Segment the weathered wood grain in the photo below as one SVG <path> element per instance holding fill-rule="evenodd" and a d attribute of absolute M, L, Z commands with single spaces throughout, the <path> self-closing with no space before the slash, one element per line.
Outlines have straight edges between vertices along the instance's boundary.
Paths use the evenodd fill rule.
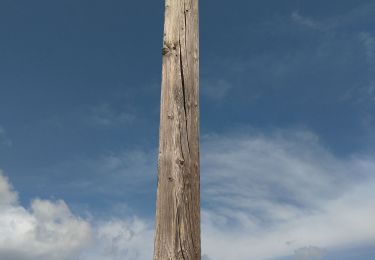
<path fill-rule="evenodd" d="M 159 143 L 157 204 L 156 211 L 156 226 L 154 246 L 154 260 L 201 260 L 200 221 L 200 193 L 199 148 L 199 29 L 198 0 L 165 0 L 165 16 L 163 50 L 163 60 L 161 98 L 160 132 Z"/>

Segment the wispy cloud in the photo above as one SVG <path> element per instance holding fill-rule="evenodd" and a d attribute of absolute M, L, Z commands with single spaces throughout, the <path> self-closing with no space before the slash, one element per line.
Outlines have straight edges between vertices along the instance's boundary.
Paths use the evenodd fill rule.
<path fill-rule="evenodd" d="M 373 2 L 361 3 L 359 2 L 356 6 L 341 13 L 339 12 L 331 13 L 333 12 L 328 12 L 328 15 L 319 17 L 319 19 L 303 14 L 298 10 L 293 11 L 291 15 L 292 20 L 297 23 L 310 29 L 324 31 L 329 31 L 338 29 L 348 25 L 354 25 L 358 23 L 362 23 L 364 21 L 369 21 L 373 15 L 375 5 Z"/>
<path fill-rule="evenodd" d="M 272 135 L 242 136 L 219 136 L 207 137 L 205 143 L 206 150 L 202 152 L 202 169 L 204 206 L 203 213 L 203 248 L 211 258 L 220 260 L 229 259 L 267 259 L 290 255 L 302 248 L 311 247 L 332 248 L 358 244 L 365 242 L 375 241 L 375 230 L 372 226 L 371 216 L 375 213 L 375 205 L 371 199 L 374 195 L 375 181 L 373 174 L 375 170 L 375 161 L 365 157 L 358 156 L 342 159 L 336 157 L 321 145 L 314 134 L 303 131 L 279 131 Z"/>
<path fill-rule="evenodd" d="M 127 125 L 132 122 L 135 118 L 136 117 L 132 114 L 128 112 L 124 111 L 118 111 L 108 104 L 101 104 L 101 105 L 94 107 L 91 108 L 87 119 L 89 123 L 97 126 L 110 127 L 116 126 Z"/>
<path fill-rule="evenodd" d="M 292 20 L 297 23 L 312 29 L 319 30 L 327 30 L 328 28 L 328 27 L 317 21 L 313 19 L 306 16 L 301 15 L 299 11 L 294 11 L 291 15 Z"/>
<path fill-rule="evenodd" d="M 366 53 L 366 57 L 369 63 L 373 65 L 375 65 L 374 62 L 375 64 L 375 36 L 370 33 L 366 32 L 363 32 L 359 34 L 360 39 L 363 43 L 365 48 Z"/>
<path fill-rule="evenodd" d="M 374 75 L 375 71 L 375 36 L 372 34 L 367 32 L 363 32 L 359 34 L 359 37 L 363 45 L 365 52 L 368 65 L 370 74 Z M 361 90 L 363 99 L 369 100 L 373 102 L 374 100 L 375 102 L 375 77 L 373 76 L 372 77 L 366 86 L 362 87 Z"/>
<path fill-rule="evenodd" d="M 233 87 L 233 85 L 229 82 L 225 80 L 206 80 L 201 83 L 202 94 L 213 100 L 218 101 L 219 101 L 225 98 L 229 93 L 229 92 Z"/>
<path fill-rule="evenodd" d="M 12 146 L 12 141 L 7 134 L 4 128 L 0 125 L 0 146 L 3 145 L 8 147 Z"/>
<path fill-rule="evenodd" d="M 56 178 L 61 179 L 61 182 L 55 185 L 54 189 L 61 189 L 62 194 L 68 190 L 78 191 L 84 189 L 87 194 L 105 194 L 113 196 L 124 196 L 124 194 L 149 192 L 154 189 L 139 189 L 139 186 L 143 186 L 152 185 L 156 178 L 156 161 L 157 155 L 155 151 L 151 151 L 147 152 L 140 149 L 135 149 L 118 152 L 109 152 L 97 157 L 81 158 L 43 169 L 42 172 L 43 176 L 51 176 L 52 173 Z"/>

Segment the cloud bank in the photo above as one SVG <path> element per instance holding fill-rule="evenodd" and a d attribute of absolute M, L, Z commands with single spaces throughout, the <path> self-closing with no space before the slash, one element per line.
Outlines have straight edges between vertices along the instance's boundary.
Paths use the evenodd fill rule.
<path fill-rule="evenodd" d="M 86 220 L 74 215 L 64 201 L 53 201 L 36 199 L 32 201 L 29 209 L 22 207 L 18 202 L 17 194 L 13 189 L 6 178 L 0 172 L 0 259 L 14 260 L 88 260 L 147 259 L 151 259 L 152 245 L 152 226 L 144 220 L 133 217 L 123 220 L 112 219 L 106 221 Z"/>
<path fill-rule="evenodd" d="M 8 182 L 7 179 L 0 175 L 0 193 L 1 197 L 0 204 L 0 259 L 14 260 L 29 259 L 45 259 L 58 260 L 69 259 L 74 256 L 77 252 L 89 242 L 91 230 L 89 224 L 77 217 L 73 216 L 68 207 L 63 201 L 59 201 L 53 202 L 45 200 L 36 199 L 32 201 L 30 209 L 26 209 L 18 204 L 17 199 L 17 195 Z"/>
<path fill-rule="evenodd" d="M 336 156 L 320 143 L 318 137 L 307 131 L 290 131 L 276 131 L 270 134 L 250 134 L 212 135 L 203 137 L 202 146 L 202 239 L 203 259 L 225 260 L 232 259 L 244 260 L 253 259 L 275 259 L 288 256 L 297 259 L 320 259 L 326 252 L 375 244 L 375 228 L 373 224 L 375 187 L 375 162 L 374 157 L 358 155 L 342 158 Z M 0 259 L 15 260 L 47 259 L 52 260 L 115 260 L 119 259 L 144 260 L 152 258 L 153 236 L 153 222 L 136 216 L 129 216 L 122 219 L 111 216 L 104 220 L 92 218 L 84 219 L 72 213 L 65 202 L 34 199 L 28 209 L 18 203 L 17 193 L 13 189 L 6 178 L 0 174 Z"/>

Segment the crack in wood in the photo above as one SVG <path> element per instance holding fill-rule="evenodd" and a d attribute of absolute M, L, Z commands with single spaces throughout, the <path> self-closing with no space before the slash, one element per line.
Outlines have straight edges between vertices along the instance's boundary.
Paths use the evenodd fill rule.
<path fill-rule="evenodd" d="M 186 102 L 187 104 L 186 89 L 186 84 L 185 80 L 184 67 L 182 51 L 181 37 L 179 33 L 179 55 L 180 67 L 181 83 L 182 91 L 183 99 L 182 97 L 185 119 L 185 125 L 188 151 L 190 155 L 190 144 L 189 140 L 188 123 L 188 118 L 187 107 Z M 185 44 L 184 48 L 186 51 L 187 46 L 186 45 L 186 15 L 184 12 L 185 26 L 184 30 L 185 32 L 185 40 L 184 38 Z"/>

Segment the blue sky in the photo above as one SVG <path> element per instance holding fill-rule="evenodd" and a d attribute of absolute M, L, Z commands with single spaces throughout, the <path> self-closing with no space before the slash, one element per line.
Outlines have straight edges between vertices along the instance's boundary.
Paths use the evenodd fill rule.
<path fill-rule="evenodd" d="M 374 214 L 375 168 L 375 5 L 374 1 L 338 0 L 233 1 L 216 0 L 200 2 L 201 74 L 202 248 L 204 260 L 257 259 L 375 259 L 375 229 L 371 218 Z M 89 1 L 3 0 L 0 4 L 0 259 L 13 260 L 51 259 L 55 260 L 118 259 L 143 260 L 151 258 L 155 204 L 163 16 L 163 1 Z"/>

